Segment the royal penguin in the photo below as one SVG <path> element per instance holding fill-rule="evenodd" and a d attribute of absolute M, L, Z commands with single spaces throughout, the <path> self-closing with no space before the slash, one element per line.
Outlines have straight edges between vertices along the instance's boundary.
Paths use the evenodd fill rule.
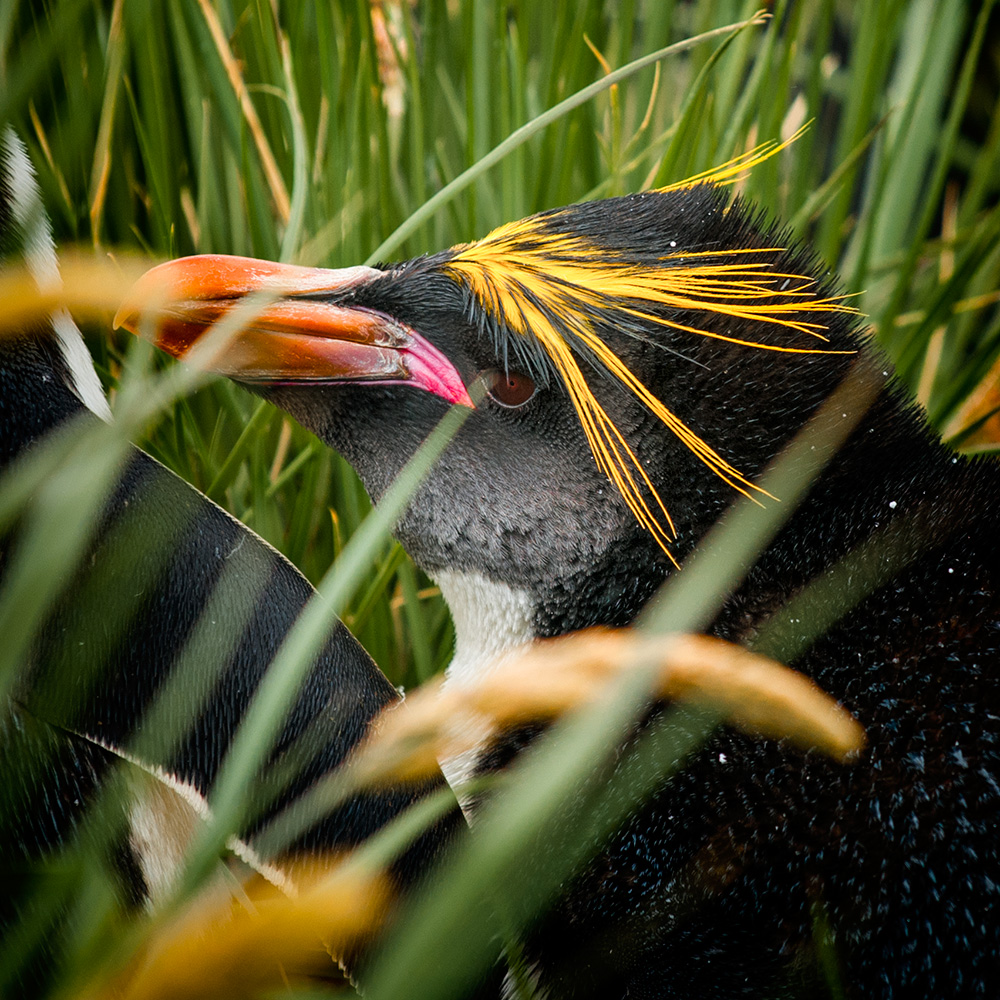
<path fill-rule="evenodd" d="M 452 681 L 473 676 L 519 645 L 593 626 L 625 626 L 635 621 L 666 580 L 684 576 L 685 562 L 741 492 L 770 507 L 759 478 L 848 378 L 868 386 L 874 400 L 706 627 L 711 634 L 753 646 L 767 623 L 795 634 L 796 620 L 786 608 L 818 580 L 835 581 L 844 560 L 870 550 L 871 584 L 840 607 L 791 662 L 856 716 L 868 743 L 850 766 L 723 727 L 623 825 L 526 936 L 523 953 L 543 996 L 571 998 L 814 996 L 826 989 L 815 923 L 820 913 L 847 997 L 985 996 L 1000 964 L 998 829 L 1000 817 L 1000 536 L 995 525 L 1000 479 L 995 463 L 957 457 L 933 437 L 825 268 L 781 227 L 711 179 L 547 211 L 441 252 L 374 268 L 310 269 L 214 255 L 163 264 L 139 282 L 118 318 L 134 330 L 145 307 L 164 295 L 156 343 L 181 358 L 213 320 L 258 288 L 282 289 L 214 367 L 287 411 L 350 461 L 375 500 L 452 405 L 472 410 L 396 525 L 397 538 L 441 587 L 457 626 Z M 519 729 L 445 768 L 455 782 L 509 762 L 535 735 Z"/>

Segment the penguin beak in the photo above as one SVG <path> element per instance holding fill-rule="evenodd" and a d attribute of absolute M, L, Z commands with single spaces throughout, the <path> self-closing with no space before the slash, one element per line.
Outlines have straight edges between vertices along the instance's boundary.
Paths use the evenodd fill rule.
<path fill-rule="evenodd" d="M 413 329 L 376 310 L 337 304 L 330 300 L 381 275 L 378 270 L 362 266 L 336 270 L 303 267 L 235 256 L 201 255 L 170 261 L 152 268 L 135 283 L 119 310 L 113 323 L 143 337 L 149 335 L 156 345 L 176 358 L 185 358 L 207 331 L 252 293 L 262 293 L 259 309 L 248 308 L 246 321 L 224 350 L 199 361 L 206 370 L 244 382 L 267 385 L 332 384 L 353 382 L 413 384 L 450 402 L 474 408 L 462 379 L 448 358 Z"/>

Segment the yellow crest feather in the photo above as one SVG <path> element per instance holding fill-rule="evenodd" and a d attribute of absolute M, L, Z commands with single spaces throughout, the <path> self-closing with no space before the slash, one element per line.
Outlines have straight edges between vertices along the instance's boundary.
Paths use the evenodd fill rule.
<path fill-rule="evenodd" d="M 824 341 L 825 324 L 811 319 L 812 314 L 857 313 L 839 297 L 817 297 L 813 278 L 780 270 L 759 257 L 784 252 L 782 247 L 721 249 L 693 252 L 672 252 L 639 262 L 578 232 L 558 231 L 566 209 L 503 225 L 475 243 L 455 246 L 440 267 L 471 292 L 486 314 L 517 335 L 532 338 L 542 347 L 566 388 L 599 468 L 611 479 L 642 526 L 649 531 L 672 560 L 668 545 L 676 539 L 676 529 L 661 497 L 626 440 L 591 390 L 576 355 L 582 354 L 615 378 L 675 434 L 694 455 L 731 487 L 745 495 L 768 494 L 745 477 L 649 391 L 599 334 L 598 325 L 607 321 L 673 329 L 755 348 L 788 353 L 854 353 L 823 348 L 770 344 L 720 333 L 707 325 L 711 316 L 759 322 Z M 783 146 L 754 151 L 676 187 L 730 179 Z M 666 317 L 664 310 L 707 314 L 705 326 L 690 326 Z"/>
<path fill-rule="evenodd" d="M 660 193 L 682 190 L 701 184 L 728 184 L 736 182 L 747 175 L 754 167 L 777 154 L 792 144 L 806 132 L 811 124 L 811 120 L 801 126 L 785 141 L 769 140 L 719 165 L 680 181 L 657 189 Z"/>

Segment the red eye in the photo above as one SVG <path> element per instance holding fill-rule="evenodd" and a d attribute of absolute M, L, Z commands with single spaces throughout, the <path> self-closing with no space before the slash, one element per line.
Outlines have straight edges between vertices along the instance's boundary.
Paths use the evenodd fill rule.
<path fill-rule="evenodd" d="M 518 407 L 529 401 L 535 393 L 536 389 L 535 383 L 528 376 L 518 372 L 504 372 L 497 369 L 489 369 L 482 374 L 482 378 L 489 396 L 496 402 L 505 407 L 512 408 Z"/>

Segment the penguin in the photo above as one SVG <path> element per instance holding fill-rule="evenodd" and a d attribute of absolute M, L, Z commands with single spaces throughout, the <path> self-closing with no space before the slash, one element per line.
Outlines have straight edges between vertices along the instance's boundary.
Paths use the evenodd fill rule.
<path fill-rule="evenodd" d="M 4 959 L 5 987 L 22 996 L 41 995 L 57 977 L 63 957 L 57 944 L 66 912 L 47 912 L 40 900 L 65 897 L 66 873 L 59 860 L 82 838 L 105 858 L 102 866 L 125 913 L 169 899 L 198 825 L 211 818 L 210 793 L 243 718 L 272 660 L 314 591 L 292 564 L 240 522 L 139 449 L 132 447 L 113 481 L 83 558 L 47 616 L 17 677 L 6 685 L 0 720 L 0 859 L 4 892 L 0 913 L 4 941 L 15 941 L 14 928 L 34 927 L 32 942 Z M 284 891 L 293 889 L 287 863 L 349 851 L 444 782 L 355 795 L 304 828 L 277 856 L 259 852 L 254 839 L 271 821 L 348 756 L 378 713 L 399 700 L 399 694 L 343 625 L 336 621 L 314 661 L 263 765 L 244 792 L 249 806 L 228 848 L 262 877 Z M 0 471 L 12 471 L 59 430 L 112 418 L 81 334 L 67 313 L 59 312 L 33 329 L 0 339 Z M 3 259 L 25 266 L 41 290 L 59 283 L 51 230 L 24 145 L 9 127 L 0 136 L 0 249 Z M 391 867 L 392 888 L 400 895 L 424 876 L 464 824 L 456 807 L 410 846 Z M 168 713 L 174 737 L 159 747 L 150 743 L 145 725 L 164 691 L 174 699 Z M 0 590 L 9 580 L 28 513 L 0 535 Z M 370 948 L 366 945 L 341 956 L 345 971 L 357 979 Z M 88 821 L 98 804 L 108 832 Z"/>
<path fill-rule="evenodd" d="M 997 465 L 955 456 L 933 437 L 825 268 L 785 231 L 710 175 L 690 183 L 542 212 L 441 252 L 371 268 L 311 269 L 216 255 L 161 264 L 137 283 L 117 319 L 135 332 L 144 308 L 161 301 L 154 337 L 161 348 L 182 359 L 211 323 L 250 292 L 268 287 L 273 298 L 211 367 L 275 403 L 348 458 L 376 500 L 451 405 L 472 411 L 395 526 L 399 541 L 440 586 L 455 619 L 456 647 L 449 682 L 479 674 L 523 644 L 597 625 L 625 626 L 636 621 L 664 582 L 684 575 L 685 563 L 740 493 L 767 507 L 782 500 L 764 493 L 760 476 L 849 377 L 871 385 L 874 400 L 706 627 L 710 634 L 752 646 L 779 631 L 795 639 L 809 630 L 794 610 L 818 580 L 835 599 L 817 608 L 827 627 L 799 647 L 791 663 L 844 705 L 866 728 L 867 746 L 849 767 L 723 727 L 616 832 L 526 935 L 522 951 L 543 996 L 568 998 L 823 996 L 828 988 L 817 920 L 832 943 L 843 996 L 983 996 L 1000 969 L 998 822 L 1000 818 L 1000 540 L 994 522 L 1000 491 Z M 505 765 L 538 736 L 539 726 L 515 730 L 445 768 L 452 782 Z M 844 567 L 860 554 L 873 579 L 838 605 Z"/>

